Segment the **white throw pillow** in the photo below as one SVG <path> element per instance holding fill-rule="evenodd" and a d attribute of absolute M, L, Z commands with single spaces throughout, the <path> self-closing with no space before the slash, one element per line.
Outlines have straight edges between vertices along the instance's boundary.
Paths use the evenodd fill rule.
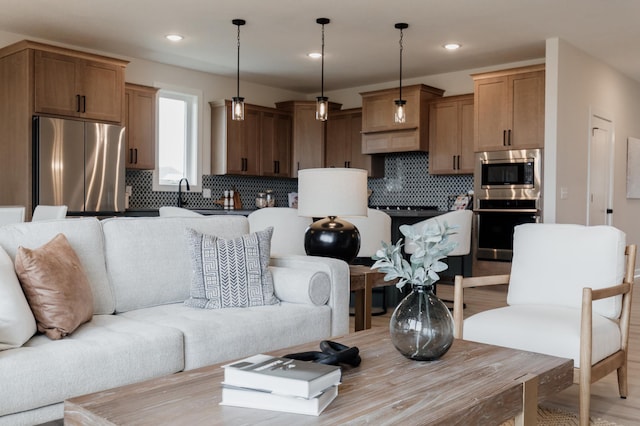
<path fill-rule="evenodd" d="M 187 229 L 194 273 L 192 281 L 190 298 L 185 301 L 185 305 L 198 308 L 213 309 L 269 305 L 279 303 L 274 294 L 273 278 L 269 269 L 270 243 L 273 227 L 264 230 L 244 235 L 238 238 L 228 240 L 211 235 L 202 234 L 192 229 Z"/>
<path fill-rule="evenodd" d="M 8 349 L 22 346 L 27 341 L 36 333 L 36 326 L 35 319 L 24 294 L 14 269 L 14 265 L 12 259 L 0 245 L 0 350 Z"/>

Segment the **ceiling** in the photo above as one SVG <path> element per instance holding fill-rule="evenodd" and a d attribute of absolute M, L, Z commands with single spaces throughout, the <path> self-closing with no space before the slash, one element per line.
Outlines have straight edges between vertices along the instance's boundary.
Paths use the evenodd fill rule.
<path fill-rule="evenodd" d="M 320 85 L 320 62 L 305 56 L 311 51 L 319 51 L 321 46 L 321 26 L 316 23 L 317 18 L 326 17 L 332 20 L 325 28 L 325 91 L 398 80 L 399 32 L 393 25 L 399 21 L 410 24 L 404 35 L 403 78 L 409 78 L 477 68 L 544 57 L 546 39 L 558 37 L 602 60 L 633 79 L 640 81 L 640 0 L 321 0 L 317 1 L 283 0 L 0 0 L 0 30 L 40 39 L 111 53 L 117 56 L 140 58 L 233 77 L 236 72 L 236 28 L 230 21 L 235 18 L 245 19 L 247 24 L 241 28 L 241 79 L 303 93 L 317 93 Z M 453 41 L 461 43 L 462 48 L 454 52 L 445 51 L 441 45 Z M 181 43 L 170 42 L 163 37 L 169 33 L 179 33 L 185 37 Z"/>

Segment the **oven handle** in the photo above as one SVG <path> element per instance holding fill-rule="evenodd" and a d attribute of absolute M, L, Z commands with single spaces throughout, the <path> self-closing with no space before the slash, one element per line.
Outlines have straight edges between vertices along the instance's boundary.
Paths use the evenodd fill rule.
<path fill-rule="evenodd" d="M 474 212 L 477 213 L 527 213 L 539 215 L 540 213 L 541 212 L 537 209 L 475 209 Z"/>

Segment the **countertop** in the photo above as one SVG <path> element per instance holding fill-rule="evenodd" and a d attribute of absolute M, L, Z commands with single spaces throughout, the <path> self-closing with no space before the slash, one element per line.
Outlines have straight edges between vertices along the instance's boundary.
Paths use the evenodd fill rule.
<path fill-rule="evenodd" d="M 409 217 L 427 218 L 437 216 L 446 212 L 442 210 L 410 210 L 380 209 L 393 217 L 404 218 L 402 217 L 411 218 Z M 210 209 L 191 209 L 195 212 L 205 215 L 242 215 L 246 216 L 256 210 L 250 210 L 246 209 L 238 210 Z M 130 209 L 125 211 L 125 216 L 158 216 L 158 209 Z"/>

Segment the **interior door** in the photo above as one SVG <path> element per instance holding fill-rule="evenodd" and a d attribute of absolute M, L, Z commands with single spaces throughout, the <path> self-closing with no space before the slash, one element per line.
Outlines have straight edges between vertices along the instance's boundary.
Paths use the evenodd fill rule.
<path fill-rule="evenodd" d="M 613 207 L 613 149 L 612 122 L 594 115 L 592 121 L 591 137 L 589 151 L 589 179 L 588 198 L 587 221 L 587 225 L 612 225 Z"/>

